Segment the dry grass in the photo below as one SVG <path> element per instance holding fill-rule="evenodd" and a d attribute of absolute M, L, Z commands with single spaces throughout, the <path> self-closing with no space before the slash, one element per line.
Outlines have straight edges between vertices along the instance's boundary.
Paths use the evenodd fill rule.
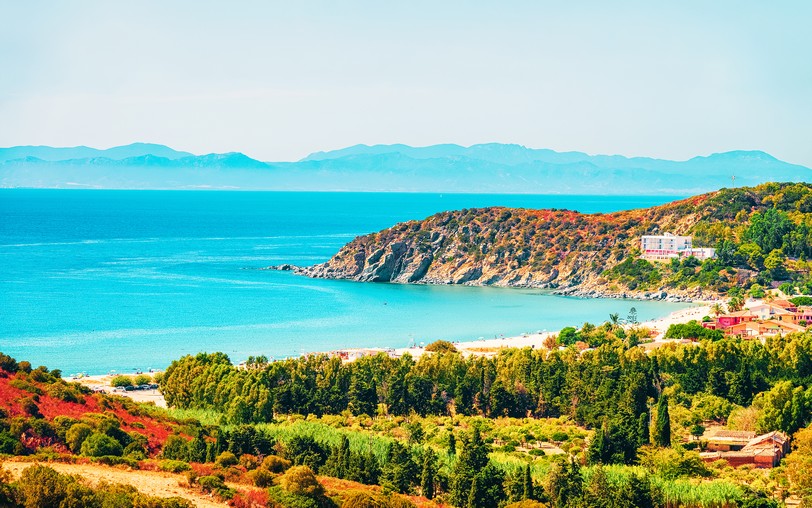
<path fill-rule="evenodd" d="M 131 485 L 143 493 L 151 496 L 162 497 L 180 497 L 191 501 L 195 506 L 203 508 L 220 508 L 229 506 L 225 503 L 217 501 L 206 495 L 181 485 L 186 483 L 185 475 L 162 472 L 145 471 L 124 469 L 96 464 L 81 464 L 45 463 L 44 464 L 63 474 L 77 475 L 85 479 L 90 485 L 95 485 L 101 482 L 115 483 Z M 37 463 L 25 462 L 3 461 L 0 466 L 11 473 L 13 477 L 18 478 L 22 471 Z"/>

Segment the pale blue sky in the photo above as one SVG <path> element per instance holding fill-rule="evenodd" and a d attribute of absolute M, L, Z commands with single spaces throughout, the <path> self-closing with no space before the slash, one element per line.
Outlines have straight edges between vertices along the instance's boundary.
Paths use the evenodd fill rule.
<path fill-rule="evenodd" d="M 198 153 L 240 151 L 263 160 L 295 160 L 311 152 L 361 143 L 405 143 L 409 144 L 511 142 L 533 147 L 681 159 L 731 149 L 762 149 L 790 162 L 812 165 L 812 1 L 477 2 L 143 1 L 0 1 L 0 146 L 27 144 L 110 146 L 139 141 L 157 142 Z"/>

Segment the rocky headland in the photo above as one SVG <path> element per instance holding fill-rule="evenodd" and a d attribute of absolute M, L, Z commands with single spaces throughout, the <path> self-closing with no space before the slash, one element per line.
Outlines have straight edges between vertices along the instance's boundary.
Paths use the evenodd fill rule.
<path fill-rule="evenodd" d="M 668 263 L 646 263 L 644 274 L 620 277 L 612 269 L 627 260 L 632 261 L 639 256 L 640 236 L 648 234 L 692 234 L 695 246 L 716 246 L 717 232 L 745 216 L 768 207 L 783 184 L 769 184 L 754 188 L 726 189 L 650 208 L 603 214 L 584 214 L 568 210 L 536 210 L 495 207 L 442 212 L 419 221 L 404 222 L 379 232 L 357 237 L 346 245 L 327 262 L 307 267 L 284 265 L 270 268 L 291 271 L 314 278 L 346 279 L 367 282 L 482 285 L 545 288 L 560 294 L 584 297 L 609 297 L 677 301 L 709 300 L 718 298 L 725 287 L 753 276 L 748 270 L 719 269 L 713 284 L 672 283 L 661 273 L 669 270 Z"/>

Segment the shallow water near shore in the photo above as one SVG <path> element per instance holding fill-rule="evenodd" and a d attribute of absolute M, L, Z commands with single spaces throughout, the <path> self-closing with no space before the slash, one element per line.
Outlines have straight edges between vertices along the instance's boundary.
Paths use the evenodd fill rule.
<path fill-rule="evenodd" d="M 489 206 L 572 209 L 590 213 L 651 206 L 675 199 L 670 197 L 335 193 L 133 191 L 27 190 L 0 190 L 0 352 L 71 373 L 124 372 L 166 367 L 172 359 L 202 351 L 225 351 L 235 363 L 258 353 L 277 358 L 347 347 L 402 347 L 438 339 L 471 340 L 605 321 L 611 312 L 626 316 L 634 306 L 641 321 L 684 308 L 687 304 L 560 297 L 541 290 L 361 283 L 312 279 L 260 268 L 283 263 L 307 265 L 325 261 L 355 235 L 376 231 L 404 220 L 419 219 L 443 210 Z"/>

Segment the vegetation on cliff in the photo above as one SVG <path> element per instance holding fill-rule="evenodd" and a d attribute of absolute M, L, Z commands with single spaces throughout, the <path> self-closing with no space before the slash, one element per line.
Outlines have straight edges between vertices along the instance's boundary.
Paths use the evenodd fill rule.
<path fill-rule="evenodd" d="M 388 229 L 354 239 L 326 263 L 301 270 L 310 276 L 375 281 L 531 286 L 597 290 L 614 293 L 633 291 L 685 291 L 699 288 L 722 293 L 735 286 L 790 281 L 803 291 L 811 291 L 808 260 L 812 252 L 812 185 L 803 183 L 771 183 L 749 188 L 726 189 L 647 209 L 588 215 L 566 210 L 535 210 L 498 208 L 470 209 L 440 213 L 421 221 L 404 222 Z M 703 261 L 692 258 L 657 264 L 638 258 L 641 235 L 667 233 L 693 235 L 695 246 L 716 247 L 719 258 Z"/>

